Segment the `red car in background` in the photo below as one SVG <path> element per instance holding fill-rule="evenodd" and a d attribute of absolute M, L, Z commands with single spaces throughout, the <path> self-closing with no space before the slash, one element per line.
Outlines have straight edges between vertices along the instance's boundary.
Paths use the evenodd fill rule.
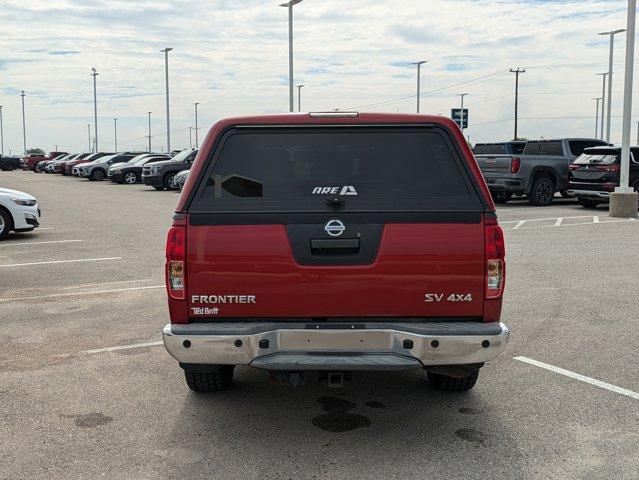
<path fill-rule="evenodd" d="M 52 160 L 60 156 L 69 154 L 66 152 L 51 151 L 48 156 L 43 154 L 31 154 L 23 158 L 22 164 L 24 170 L 30 170 L 35 172 L 37 164 L 44 161 Z"/>
<path fill-rule="evenodd" d="M 97 153 L 89 154 L 83 157 L 78 157 L 74 159 L 65 162 L 59 173 L 61 173 L 64 175 L 71 175 L 73 171 L 73 167 L 82 163 L 94 161 L 101 157 L 114 154 L 113 153 L 103 152 L 99 152 Z"/>

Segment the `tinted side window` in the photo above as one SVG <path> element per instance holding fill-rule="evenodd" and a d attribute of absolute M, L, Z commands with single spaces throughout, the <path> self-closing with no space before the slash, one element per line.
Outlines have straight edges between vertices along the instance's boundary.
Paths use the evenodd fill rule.
<path fill-rule="evenodd" d="M 460 162 L 443 134 L 430 130 L 383 128 L 362 130 L 341 128 L 337 129 L 307 129 L 263 131 L 239 131 L 228 136 L 211 170 L 209 165 L 206 179 L 193 203 L 196 210 L 221 210 L 248 209 L 264 211 L 329 211 L 328 199 L 338 197 L 344 201 L 347 210 L 396 210 L 423 207 L 430 202 L 457 199 L 462 203 L 478 199 Z"/>
<path fill-rule="evenodd" d="M 546 142 L 540 143 L 539 148 L 539 155 L 552 155 L 563 156 L 563 149 L 562 142 L 558 141 L 556 142 Z"/>

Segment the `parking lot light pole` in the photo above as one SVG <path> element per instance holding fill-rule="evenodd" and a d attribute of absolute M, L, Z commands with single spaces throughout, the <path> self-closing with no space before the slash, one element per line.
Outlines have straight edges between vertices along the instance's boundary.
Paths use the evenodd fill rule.
<path fill-rule="evenodd" d="M 288 19 L 289 41 L 289 111 L 294 112 L 294 90 L 293 57 L 293 6 L 302 2 L 302 0 L 290 0 L 279 5 L 280 7 L 284 7 L 288 9 Z"/>
<path fill-rule="evenodd" d="M 2 110 L 3 106 L 1 104 L 0 107 L 0 156 L 4 156 L 4 150 L 3 131 L 3 125 Z"/>
<path fill-rule="evenodd" d="M 88 152 L 90 153 L 92 152 L 92 148 L 91 129 L 91 125 L 89 124 L 87 124 L 88 134 Z"/>
<path fill-rule="evenodd" d="M 606 77 L 608 76 L 608 72 L 603 73 L 596 74 L 602 77 L 602 92 L 601 113 L 601 117 L 600 124 L 601 126 L 600 131 L 602 141 L 604 137 L 604 125 L 605 115 L 606 93 Z"/>
<path fill-rule="evenodd" d="M 419 61 L 417 62 L 413 62 L 412 64 L 417 66 L 417 72 L 416 95 L 416 113 L 420 113 L 420 103 L 421 71 L 421 65 L 427 63 L 427 61 Z"/>
<path fill-rule="evenodd" d="M 148 136 L 147 134 L 148 140 L 148 152 L 151 153 L 152 153 L 151 146 L 151 137 L 152 139 L 151 132 L 151 116 L 152 112 L 147 112 L 148 116 Z"/>
<path fill-rule="evenodd" d="M 610 39 L 609 46 L 609 60 L 608 83 L 608 89 L 606 121 L 606 135 L 605 140 L 610 143 L 611 119 L 611 112 L 612 90 L 613 65 L 614 43 L 614 36 L 619 33 L 625 32 L 625 29 L 618 29 L 606 32 L 600 32 L 599 35 L 609 35 Z"/>
<path fill-rule="evenodd" d="M 92 68 L 93 85 L 94 101 L 94 133 L 95 151 L 98 152 L 98 137 L 97 116 L 97 105 L 96 82 L 96 78 L 99 74 L 95 68 Z"/>
<path fill-rule="evenodd" d="M 198 108 L 199 102 L 195 102 L 194 104 L 195 110 L 195 149 L 199 148 L 198 126 Z"/>
<path fill-rule="evenodd" d="M 301 88 L 305 86 L 304 84 L 300 84 L 295 86 L 298 90 L 298 107 L 297 111 L 300 112 L 301 112 Z"/>
<path fill-rule="evenodd" d="M 167 153 L 171 153 L 170 140 L 170 119 L 169 96 L 169 81 L 168 58 L 168 52 L 174 49 L 172 48 L 168 47 L 162 50 L 165 55 L 165 85 L 166 107 L 166 119 L 167 141 Z M 150 137 L 149 142 L 150 144 Z"/>
<path fill-rule="evenodd" d="M 596 100 L 596 106 L 595 125 L 595 134 L 594 138 L 598 138 L 598 134 L 599 118 L 598 119 L 599 111 L 599 107 L 600 101 L 603 99 L 600 97 L 595 97 L 597 98 L 593 98 L 593 100 Z"/>
<path fill-rule="evenodd" d="M 515 73 L 516 78 L 515 87 L 515 104 L 514 125 L 514 140 L 517 140 L 518 136 L 518 95 L 519 75 L 526 72 L 526 70 L 519 67 L 515 69 L 511 68 L 509 73 Z"/>
<path fill-rule="evenodd" d="M 26 155 L 26 130 L 25 111 L 25 105 L 24 101 L 25 93 L 23 89 L 21 92 L 22 114 L 23 139 L 23 154 Z"/>
<path fill-rule="evenodd" d="M 468 93 L 461 93 L 463 94 L 459 94 L 461 98 L 461 102 L 460 121 L 460 127 L 463 134 L 464 126 L 464 97 L 468 95 Z"/>
<path fill-rule="evenodd" d="M 629 183 L 630 157 L 630 146 L 632 106 L 632 96 L 634 61 L 635 33 L 636 7 L 636 0 L 628 0 L 627 25 L 625 69 L 623 114 L 622 137 L 622 144 L 619 186 L 610 194 L 610 215 L 614 217 L 637 218 L 637 207 L 639 195 Z M 610 82 L 608 91 L 610 95 Z"/>
<path fill-rule="evenodd" d="M 117 145 L 117 118 L 114 118 L 114 150 L 116 154 L 118 152 Z"/>
<path fill-rule="evenodd" d="M 192 148 L 193 144 L 192 143 L 192 131 L 194 127 L 189 126 L 189 148 Z"/>

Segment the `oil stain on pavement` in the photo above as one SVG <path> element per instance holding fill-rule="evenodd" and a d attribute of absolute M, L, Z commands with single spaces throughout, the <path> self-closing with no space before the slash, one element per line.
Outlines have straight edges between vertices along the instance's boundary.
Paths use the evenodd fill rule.
<path fill-rule="evenodd" d="M 74 419 L 74 423 L 79 427 L 86 428 L 91 428 L 107 424 L 113 421 L 114 419 L 101 413 L 89 413 L 87 414 L 61 415 L 62 417 Z"/>
<path fill-rule="evenodd" d="M 312 423 L 319 428 L 326 431 L 337 433 L 350 431 L 359 428 L 370 426 L 371 422 L 370 419 L 362 415 L 351 413 L 348 412 L 355 408 L 355 404 L 346 400 L 331 396 L 327 396 L 316 399 L 326 413 L 313 418 Z"/>

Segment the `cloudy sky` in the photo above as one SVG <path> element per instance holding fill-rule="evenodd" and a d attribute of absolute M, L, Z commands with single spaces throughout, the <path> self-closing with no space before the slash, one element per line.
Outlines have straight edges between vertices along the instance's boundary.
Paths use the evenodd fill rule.
<path fill-rule="evenodd" d="M 165 146 L 164 63 L 162 48 L 173 47 L 170 58 L 172 148 L 189 146 L 189 126 L 193 126 L 193 102 L 200 102 L 200 124 L 204 131 L 218 119 L 229 115 L 282 112 L 288 109 L 288 74 L 287 13 L 278 0 L 0 0 L 0 105 L 4 106 L 5 153 L 22 151 L 20 90 L 26 91 L 27 147 L 81 151 L 88 149 L 87 123 L 93 123 L 92 66 L 98 69 L 98 135 L 101 150 L 113 150 L 113 118 L 118 117 L 118 145 L 121 149 L 142 149 L 146 146 L 147 111 L 152 111 L 153 147 Z M 428 60 L 422 69 L 422 112 L 447 115 L 459 102 L 459 93 L 468 93 L 470 126 L 467 132 L 472 141 L 496 141 L 513 137 L 514 76 L 508 68 L 526 67 L 520 83 L 520 135 L 525 137 L 594 136 L 595 97 L 601 96 L 601 79 L 596 74 L 607 70 L 608 39 L 595 33 L 626 26 L 626 0 L 305 0 L 295 7 L 295 83 L 302 83 L 302 110 L 314 111 L 338 108 L 372 111 L 415 112 L 415 68 L 410 62 Z M 616 36 L 612 140 L 620 141 L 625 34 Z"/>

